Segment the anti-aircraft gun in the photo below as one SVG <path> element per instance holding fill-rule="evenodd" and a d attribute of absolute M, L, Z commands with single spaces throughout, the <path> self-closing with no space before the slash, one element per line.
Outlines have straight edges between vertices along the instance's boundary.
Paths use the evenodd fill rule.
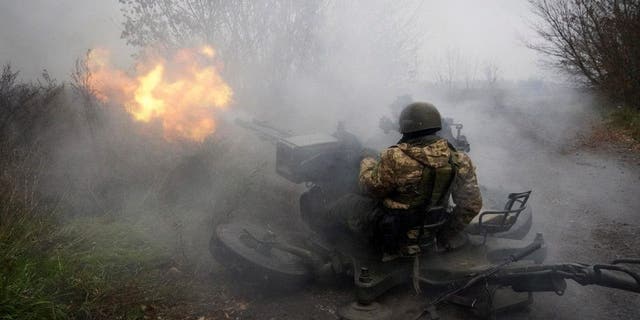
<path fill-rule="evenodd" d="M 347 237 L 330 243 L 314 234 L 300 234 L 289 230 L 278 234 L 268 226 L 237 222 L 218 226 L 211 242 L 211 251 L 214 256 L 225 256 L 220 261 L 231 266 L 245 265 L 252 267 L 241 276 L 268 280 L 279 285 L 286 283 L 303 283 L 312 279 L 331 277 L 349 277 L 354 281 L 356 301 L 337 309 L 341 318 L 350 320 L 379 319 L 439 319 L 435 308 L 444 302 L 469 309 L 477 316 L 484 318 L 531 304 L 534 292 L 553 292 L 561 296 L 566 288 L 566 279 L 572 280 L 582 285 L 597 285 L 640 293 L 640 275 L 631 268 L 640 266 L 640 259 L 618 259 L 608 264 L 591 265 L 578 263 L 543 264 L 546 257 L 546 246 L 542 234 L 531 235 L 532 213 L 528 203 L 532 191 L 508 194 L 503 210 L 485 211 L 479 214 L 466 230 L 470 241 L 464 246 L 450 252 L 438 247 L 436 232 L 445 222 L 447 217 L 414 227 L 411 232 L 423 235 L 415 240 L 421 253 L 386 262 L 381 261 L 379 252 L 361 246 Z M 355 191 L 359 161 L 367 152 L 355 137 L 340 125 L 334 134 L 296 136 L 263 123 L 238 121 L 239 125 L 258 132 L 266 139 L 276 144 L 276 173 L 294 183 L 308 183 L 310 188 L 301 197 L 300 209 L 303 220 L 310 220 L 323 207 L 344 193 Z M 417 313 L 394 309 L 379 303 L 390 290 L 403 284 L 412 284 L 415 291 L 424 295 L 426 299 Z"/>

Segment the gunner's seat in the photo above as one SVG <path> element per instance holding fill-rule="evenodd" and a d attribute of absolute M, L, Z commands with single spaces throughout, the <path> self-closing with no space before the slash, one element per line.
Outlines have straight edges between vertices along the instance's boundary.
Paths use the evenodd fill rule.
<path fill-rule="evenodd" d="M 408 214 L 405 212 L 397 212 L 391 211 L 384 215 L 378 224 L 378 230 L 375 239 L 380 241 L 383 251 L 387 257 L 408 257 L 417 255 L 425 248 L 433 246 L 437 241 L 437 236 L 439 232 L 445 225 L 449 218 L 450 214 L 446 208 L 440 207 L 433 207 L 421 214 Z"/>

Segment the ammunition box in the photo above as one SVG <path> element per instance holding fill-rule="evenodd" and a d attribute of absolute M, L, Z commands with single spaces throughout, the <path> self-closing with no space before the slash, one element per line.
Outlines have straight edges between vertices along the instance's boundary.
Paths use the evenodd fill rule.
<path fill-rule="evenodd" d="M 299 183 L 311 181 L 324 174 L 329 174 L 329 172 L 322 172 L 325 166 L 318 166 L 319 159 L 329 155 L 334 155 L 340 152 L 340 141 L 331 135 L 323 134 L 314 134 L 312 135 L 306 135 L 289 137 L 278 141 L 276 152 L 276 172 L 286 179 L 295 183 Z"/>

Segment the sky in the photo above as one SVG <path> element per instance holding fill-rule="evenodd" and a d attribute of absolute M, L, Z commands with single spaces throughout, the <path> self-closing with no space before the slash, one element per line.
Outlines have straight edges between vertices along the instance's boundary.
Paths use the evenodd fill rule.
<path fill-rule="evenodd" d="M 514 79 L 525 79 L 531 77 L 544 77 L 544 71 L 539 68 L 538 57 L 536 53 L 526 47 L 525 43 L 535 35 L 531 27 L 531 18 L 528 2 L 523 0 L 450 0 L 448 1 L 426 1 L 422 8 L 424 18 L 427 31 L 424 41 L 430 47 L 435 47 L 442 51 L 458 51 L 462 57 L 468 60 L 477 60 L 481 63 L 488 61 L 498 64 L 501 72 L 505 78 Z"/>
<path fill-rule="evenodd" d="M 84 55 L 88 49 L 99 46 L 110 48 L 115 54 L 115 60 L 125 64 L 132 51 L 120 37 L 121 27 L 121 17 L 118 0 L 101 1 L 91 0 L 28 0 L 14 1 L 2 0 L 0 4 L 0 63 L 4 64 L 9 62 L 19 70 L 23 79 L 31 79 L 40 74 L 43 69 L 47 69 L 57 80 L 68 80 L 71 73 L 75 59 Z"/>
<path fill-rule="evenodd" d="M 118 1 L 74 0 L 22 0 L 22 1 L 0 1 L 0 63 L 10 63 L 20 70 L 23 79 L 33 79 L 45 68 L 58 80 L 68 80 L 76 58 L 81 57 L 89 48 L 102 47 L 112 50 L 115 63 L 123 67 L 131 63 L 130 57 L 133 52 L 120 37 L 122 20 Z M 546 72 L 538 67 L 538 56 L 524 45 L 524 40 L 533 36 L 529 24 L 527 0 L 450 0 L 446 1 L 426 0 L 414 17 L 424 25 L 423 49 L 420 53 L 427 70 L 440 63 L 442 58 L 449 52 L 456 51 L 468 64 L 479 64 L 490 62 L 498 65 L 501 76 L 505 79 L 543 78 Z"/>

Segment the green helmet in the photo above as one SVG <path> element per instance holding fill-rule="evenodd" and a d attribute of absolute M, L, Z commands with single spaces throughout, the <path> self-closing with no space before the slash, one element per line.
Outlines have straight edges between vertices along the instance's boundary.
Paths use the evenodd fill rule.
<path fill-rule="evenodd" d="M 432 129 L 440 130 L 442 127 L 442 122 L 440 114 L 433 104 L 425 102 L 415 102 L 406 106 L 401 113 L 399 119 L 400 132 L 404 134 L 425 130 Z"/>

